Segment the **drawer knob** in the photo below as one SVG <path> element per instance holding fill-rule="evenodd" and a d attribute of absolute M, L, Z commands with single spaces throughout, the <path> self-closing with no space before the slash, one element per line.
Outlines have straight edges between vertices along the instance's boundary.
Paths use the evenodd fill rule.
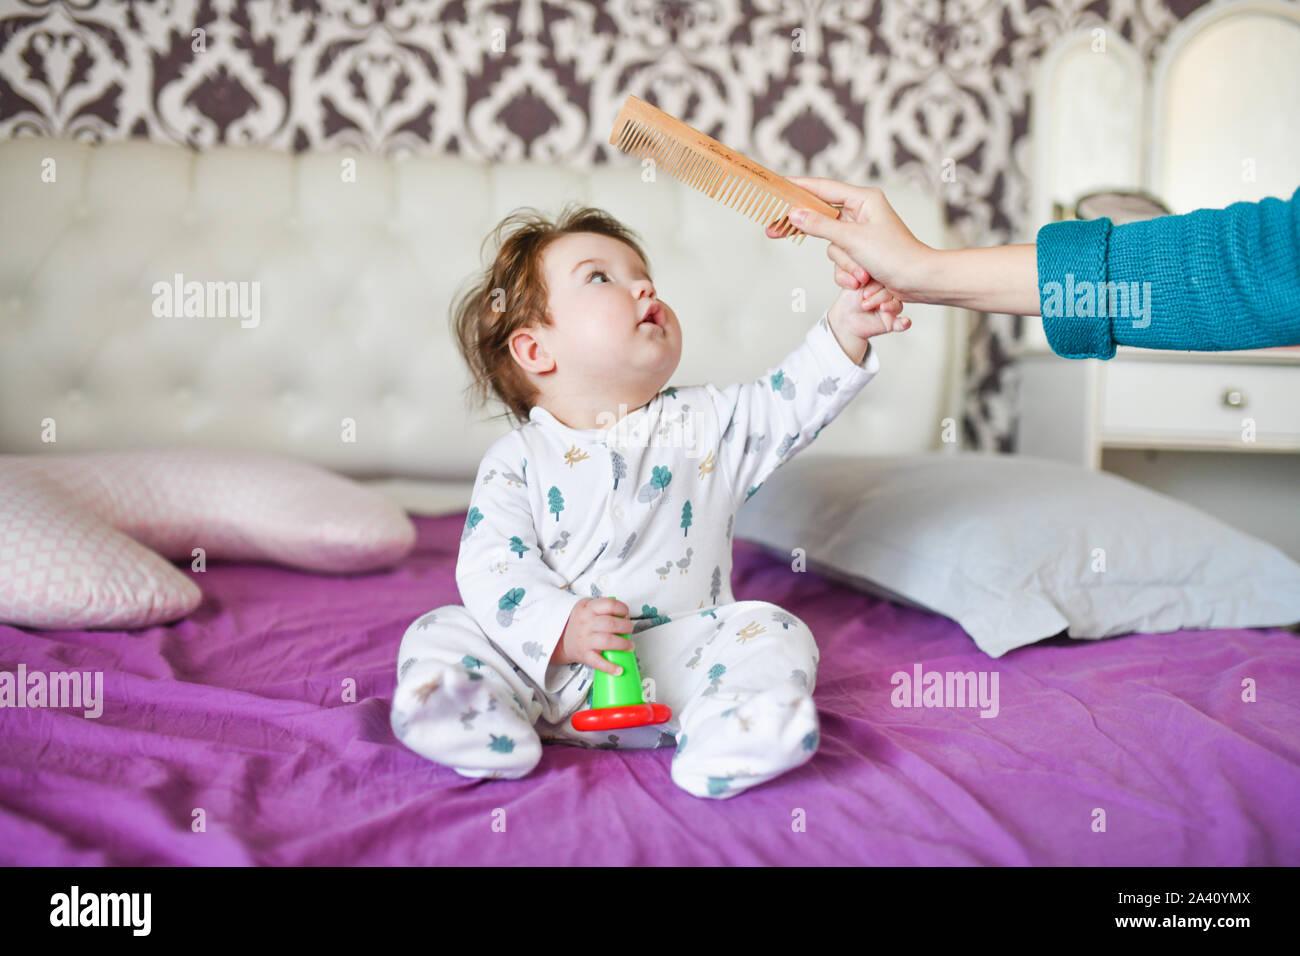
<path fill-rule="evenodd" d="M 1222 402 L 1224 406 L 1232 408 L 1240 408 L 1245 406 L 1246 401 L 1242 392 L 1238 389 L 1229 388 L 1223 393 Z"/>

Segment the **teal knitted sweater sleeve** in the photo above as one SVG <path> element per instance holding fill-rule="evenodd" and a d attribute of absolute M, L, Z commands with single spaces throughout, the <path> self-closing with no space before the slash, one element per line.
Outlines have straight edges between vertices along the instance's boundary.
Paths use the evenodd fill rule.
<path fill-rule="evenodd" d="M 1289 200 L 1273 198 L 1114 226 L 1109 219 L 1054 222 L 1039 229 L 1036 250 L 1041 312 L 1047 339 L 1056 353 L 1069 358 L 1112 358 L 1118 345 L 1158 349 L 1209 351 L 1300 345 L 1300 192 L 1298 188 Z"/>

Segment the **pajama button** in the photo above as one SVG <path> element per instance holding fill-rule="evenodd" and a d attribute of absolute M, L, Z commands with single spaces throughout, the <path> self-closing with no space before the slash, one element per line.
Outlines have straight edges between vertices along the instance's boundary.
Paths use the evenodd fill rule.
<path fill-rule="evenodd" d="M 621 520 L 625 517 L 625 513 L 621 506 L 616 506 L 613 512 L 615 517 Z"/>

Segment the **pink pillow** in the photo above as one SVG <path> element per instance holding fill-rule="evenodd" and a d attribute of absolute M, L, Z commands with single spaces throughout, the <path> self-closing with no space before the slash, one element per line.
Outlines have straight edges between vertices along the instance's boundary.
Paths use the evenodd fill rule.
<path fill-rule="evenodd" d="M 191 612 L 201 599 L 193 580 L 161 558 L 191 563 L 194 548 L 203 548 L 207 560 L 270 562 L 316 572 L 345 573 L 369 571 L 397 564 L 415 543 L 415 528 L 397 503 L 334 473 L 284 456 L 258 452 L 197 449 L 0 457 L 0 622 L 43 628 L 139 627 L 172 620 Z"/>
<path fill-rule="evenodd" d="M 72 501 L 63 489 L 49 482 L 37 469 L 6 461 L 0 469 L 0 622 L 39 628 L 135 628 L 178 618 L 191 612 L 201 602 L 201 590 L 192 580 L 160 556 L 133 541 Z"/>

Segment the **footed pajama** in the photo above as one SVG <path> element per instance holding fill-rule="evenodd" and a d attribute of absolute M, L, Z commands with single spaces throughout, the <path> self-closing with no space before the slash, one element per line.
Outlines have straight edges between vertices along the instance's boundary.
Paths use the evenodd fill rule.
<path fill-rule="evenodd" d="M 798 617 L 766 601 L 736 601 L 729 585 L 734 514 L 774 470 L 809 444 L 879 370 L 874 348 L 858 365 L 842 350 L 824 313 L 797 348 L 757 380 L 720 389 L 712 385 L 665 389 L 647 404 L 601 429 L 570 429 L 541 406 L 532 407 L 529 423 L 495 441 L 480 464 L 462 537 L 455 577 L 464 605 L 438 606 L 411 624 L 402 640 L 392 712 L 393 732 L 411 749 L 466 776 L 519 778 L 538 765 L 544 741 L 612 749 L 674 746 L 672 780 L 699 797 L 728 798 L 810 760 L 818 744 L 818 718 L 812 698 L 818 655 L 813 633 Z M 576 732 L 567 718 L 590 704 L 592 667 L 548 664 L 574 607 L 583 598 L 611 595 L 629 606 L 639 669 L 652 698 L 670 706 L 674 717 L 666 724 L 607 732 Z"/>

